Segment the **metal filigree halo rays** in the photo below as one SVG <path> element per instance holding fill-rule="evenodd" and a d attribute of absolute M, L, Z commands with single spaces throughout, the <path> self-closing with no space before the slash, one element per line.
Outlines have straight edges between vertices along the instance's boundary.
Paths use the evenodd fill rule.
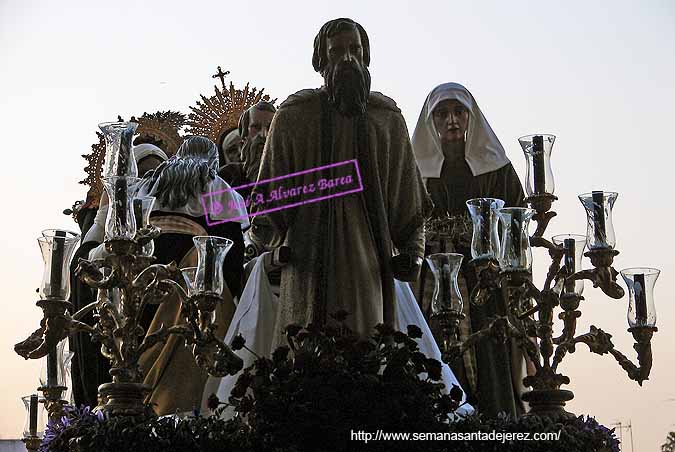
<path fill-rule="evenodd" d="M 219 78 L 221 87 L 214 85 L 215 94 L 209 97 L 200 94 L 201 101 L 197 101 L 195 106 L 190 106 L 190 112 L 186 123 L 187 127 L 187 133 L 191 135 L 204 135 L 218 144 L 226 131 L 237 128 L 240 115 L 247 109 L 260 101 L 275 103 L 277 99 L 271 100 L 269 95 L 264 94 L 264 89 L 251 88 L 248 82 L 243 89 L 236 89 L 231 81 L 227 87 L 224 80 L 229 71 L 223 72 L 218 66 L 218 72 L 212 78 Z"/>

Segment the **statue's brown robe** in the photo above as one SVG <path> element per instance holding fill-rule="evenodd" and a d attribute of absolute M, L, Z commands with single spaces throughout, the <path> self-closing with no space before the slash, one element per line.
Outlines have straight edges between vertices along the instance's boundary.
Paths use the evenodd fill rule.
<path fill-rule="evenodd" d="M 376 324 L 394 320 L 393 279 L 389 260 L 397 252 L 421 257 L 424 253 L 424 221 L 431 212 L 432 205 L 415 162 L 405 122 L 394 101 L 379 93 L 371 93 L 365 121 L 343 116 L 325 101 L 325 92 L 317 89 L 300 91 L 289 97 L 280 107 L 273 120 L 263 155 L 258 182 L 334 163 L 356 159 L 363 182 L 363 191 L 267 213 L 275 229 L 274 245 L 287 244 L 292 250 L 291 263 L 282 269 L 281 304 L 275 332 L 274 345 L 283 343 L 281 333 L 287 324 L 324 323 L 337 310 L 348 310 L 347 326 L 362 335 L 369 335 Z M 327 175 L 326 171 L 305 174 L 294 178 L 294 186 L 314 184 Z M 273 185 L 259 183 L 256 192 L 269 190 Z M 359 127 L 367 132 L 367 140 L 359 140 Z M 345 176 L 347 167 L 342 167 L 334 173 Z M 253 206 L 252 212 L 262 211 L 261 206 Z"/>

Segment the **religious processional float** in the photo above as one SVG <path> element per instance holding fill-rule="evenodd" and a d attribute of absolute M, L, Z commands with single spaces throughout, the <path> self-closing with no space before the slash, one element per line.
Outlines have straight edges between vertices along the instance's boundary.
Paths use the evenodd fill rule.
<path fill-rule="evenodd" d="M 40 328 L 14 349 L 26 359 L 46 358 L 46 378 L 38 389 L 43 394 L 23 397 L 28 411 L 24 438 L 28 451 L 210 450 L 246 451 L 259 450 L 361 450 L 359 443 L 350 440 L 350 431 L 428 432 L 437 439 L 473 432 L 560 432 L 557 440 L 533 442 L 458 441 L 370 442 L 367 450 L 381 450 L 619 451 L 615 435 L 589 417 L 577 417 L 563 408 L 574 394 L 561 386 L 571 383 L 557 368 L 578 344 L 586 344 L 592 353 L 612 355 L 631 379 L 641 384 L 648 379 L 652 363 L 651 338 L 657 330 L 653 291 L 659 270 L 648 268 L 629 268 L 619 272 L 628 287 L 628 330 L 636 340 L 637 365 L 614 347 L 610 334 L 593 325 L 587 333 L 576 334 L 585 279 L 615 300 L 625 296 L 612 263 L 618 253 L 611 215 L 618 194 L 599 190 L 578 196 L 588 215 L 586 236 L 569 234 L 544 239 L 545 228 L 553 217 L 554 185 L 550 157 L 555 137 L 540 133 L 519 139 L 528 163 L 526 190 L 529 208 L 504 208 L 500 199 L 481 198 L 466 202 L 472 220 L 471 263 L 480 281 L 470 296 L 470 303 L 484 304 L 495 290 L 507 292 L 508 312 L 461 342 L 457 332 L 464 304 L 456 281 L 463 255 L 451 253 L 434 254 L 426 258 L 435 278 L 433 313 L 443 327 L 442 357 L 447 362 L 460 356 L 479 340 L 515 340 L 537 370 L 523 382 L 533 389 L 522 396 L 532 408 L 523 418 L 482 419 L 479 415 L 460 419 L 452 414 L 461 406 L 462 392 L 456 387 L 448 393 L 441 391 L 441 363 L 418 352 L 420 329 L 412 324 L 405 333 L 379 324 L 368 341 L 354 336 L 342 322 L 348 313 L 333 313 L 340 327 L 289 326 L 286 330 L 288 346 L 279 347 L 270 357 L 261 356 L 241 374 L 228 401 L 210 400 L 213 416 L 157 417 L 145 397 L 151 389 L 144 384 L 138 361 L 143 352 L 175 335 L 184 339 L 199 366 L 213 376 L 235 375 L 242 370 L 242 360 L 233 352 L 247 347 L 241 336 L 228 345 L 214 335 L 213 315 L 224 283 L 222 262 L 233 242 L 219 237 L 195 237 L 199 266 L 191 271 L 154 263 L 152 242 L 161 231 L 148 222 L 153 200 L 135 198 L 137 171 L 132 151 L 135 134 L 152 136 L 172 155 L 182 141 L 180 129 L 188 125 L 187 134 L 203 134 L 217 142 L 247 107 L 268 96 L 257 90 L 225 88 L 223 71 L 217 69 L 222 87 L 210 99 L 203 95 L 188 117 L 174 111 L 143 115 L 137 121 L 100 124 L 99 140 L 88 157 L 87 200 L 74 206 L 74 214 L 97 203 L 103 186 L 111 201 L 106 223 L 105 248 L 110 254 L 103 259 L 79 261 L 75 275 L 100 293 L 97 300 L 74 313 L 70 301 L 70 261 L 80 235 L 66 230 L 47 229 L 38 239 L 45 265 L 37 305 L 44 312 Z M 112 381 L 99 387 L 99 407 L 72 407 L 63 399 L 67 370 L 64 341 L 74 333 L 85 333 L 101 344 L 101 353 L 110 361 Z M 183 322 L 147 335 L 139 325 L 139 314 L 147 304 L 159 304 L 175 293 L 181 298 Z M 541 290 L 532 281 L 532 246 L 547 248 L 552 262 Z M 429 236 L 452 235 L 451 219 L 434 219 L 428 224 Z M 219 415 L 230 405 L 239 415 L 225 421 Z M 555 312 L 565 325 L 560 335 L 554 335 Z M 79 321 L 88 311 L 96 313 L 93 326 Z M 39 405 L 47 409 L 49 423 L 45 432 Z M 534 236 L 527 233 L 531 218 L 538 222 Z M 583 256 L 589 257 L 592 268 L 583 269 Z"/>

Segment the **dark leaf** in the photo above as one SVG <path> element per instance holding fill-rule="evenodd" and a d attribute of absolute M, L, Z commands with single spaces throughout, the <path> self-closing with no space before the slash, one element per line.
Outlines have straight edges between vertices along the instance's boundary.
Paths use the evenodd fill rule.
<path fill-rule="evenodd" d="M 404 343 L 407 338 L 407 336 L 403 333 L 399 331 L 395 331 L 393 335 L 394 341 L 398 344 Z"/>
<path fill-rule="evenodd" d="M 423 334 L 421 329 L 418 326 L 414 325 L 408 325 L 407 328 L 407 333 L 409 337 L 416 339 L 422 338 Z"/>
<path fill-rule="evenodd" d="M 464 394 L 463 390 L 457 385 L 453 384 L 451 389 L 449 392 L 451 399 L 457 402 L 461 402 Z"/>
<path fill-rule="evenodd" d="M 211 394 L 208 398 L 207 402 L 207 406 L 211 411 L 215 411 L 219 406 L 220 405 L 220 401 L 218 397 L 214 394 Z"/>
<path fill-rule="evenodd" d="M 231 349 L 235 351 L 239 350 L 243 348 L 246 342 L 244 337 L 240 334 L 239 334 L 234 338 L 233 339 L 231 345 Z"/>
<path fill-rule="evenodd" d="M 390 326 L 386 324 L 381 323 L 375 326 L 375 330 L 382 336 L 388 336 L 393 334 L 394 333 L 394 329 Z"/>
<path fill-rule="evenodd" d="M 280 346 L 273 352 L 272 357 L 273 362 L 276 364 L 286 360 L 289 352 L 290 348 L 286 346 Z"/>
<path fill-rule="evenodd" d="M 425 362 L 425 366 L 429 377 L 432 380 L 437 381 L 441 380 L 442 374 L 442 364 L 437 360 L 431 358 L 427 358 Z"/>

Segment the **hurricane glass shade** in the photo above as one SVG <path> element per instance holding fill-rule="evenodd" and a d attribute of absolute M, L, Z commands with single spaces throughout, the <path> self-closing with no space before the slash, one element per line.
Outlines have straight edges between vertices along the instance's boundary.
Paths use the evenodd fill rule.
<path fill-rule="evenodd" d="M 593 192 L 582 194 L 578 196 L 586 211 L 587 217 L 587 246 L 589 250 L 606 249 L 613 249 L 616 243 L 616 239 L 612 219 L 612 208 L 618 196 L 616 192 L 593 191 Z"/>
<path fill-rule="evenodd" d="M 23 438 L 32 437 L 42 437 L 45 429 L 44 414 L 44 405 L 40 399 L 39 399 L 37 394 L 34 394 L 21 397 L 26 412 L 23 433 Z"/>
<path fill-rule="evenodd" d="M 467 201 L 466 204 L 472 220 L 473 230 L 471 245 L 471 252 L 472 258 L 492 257 L 496 258 L 499 253 L 499 248 L 498 217 L 495 211 L 503 207 L 505 203 L 503 200 L 492 198 L 475 198 Z"/>
<path fill-rule="evenodd" d="M 132 205 L 137 229 L 146 228 L 150 225 L 150 217 L 156 198 L 151 196 L 147 196 L 145 197 L 135 198 Z M 147 256 L 152 256 L 154 251 L 154 241 L 152 240 L 142 246 L 141 254 Z"/>
<path fill-rule="evenodd" d="M 68 337 L 58 343 L 55 350 L 43 358 L 41 360 L 40 374 L 39 383 L 41 387 L 46 387 L 69 386 L 70 368 L 70 363 L 74 353 L 69 350 L 68 343 Z"/>
<path fill-rule="evenodd" d="M 463 258 L 463 254 L 453 253 L 437 253 L 429 256 L 430 266 L 429 266 L 434 277 L 434 291 L 432 301 L 432 314 L 437 315 L 449 311 L 462 312 L 463 306 L 463 300 L 458 285 L 458 275 Z"/>
<path fill-rule="evenodd" d="M 43 230 L 38 240 L 43 259 L 44 267 L 43 277 L 39 292 L 40 298 L 44 300 L 49 299 L 68 300 L 70 293 L 70 262 L 73 254 L 79 242 L 80 235 L 71 231 L 55 229 Z"/>
<path fill-rule="evenodd" d="M 221 296 L 224 287 L 223 262 L 234 242 L 226 238 L 214 236 L 198 236 L 192 238 L 198 253 L 198 265 L 194 285 L 195 292 L 200 293 L 213 293 Z"/>
<path fill-rule="evenodd" d="M 550 161 L 551 152 L 556 138 L 554 135 L 546 134 L 534 134 L 519 138 L 519 143 L 525 155 L 527 163 L 527 173 L 525 190 L 528 196 L 547 194 L 553 194 L 555 189 L 554 179 Z"/>
<path fill-rule="evenodd" d="M 625 269 L 620 272 L 629 290 L 629 303 L 627 315 L 627 319 L 630 327 L 643 326 L 654 327 L 657 319 L 654 301 L 654 287 L 660 273 L 659 269 L 638 267 Z"/>
<path fill-rule="evenodd" d="M 133 202 L 138 186 L 139 179 L 134 177 L 123 177 L 114 176 L 104 178 L 104 186 L 109 198 L 109 207 L 106 219 L 105 230 L 105 240 L 130 240 L 134 238 L 137 228 L 135 217 L 133 213 Z"/>
<path fill-rule="evenodd" d="M 582 265 L 583 254 L 586 243 L 586 237 L 578 234 L 562 234 L 551 237 L 554 245 L 562 246 L 565 253 L 564 258 L 565 272 L 566 276 L 570 276 L 584 269 Z M 570 281 L 556 288 L 557 294 L 575 294 L 581 297 L 584 287 L 584 281 L 582 279 L 575 281 Z"/>
<path fill-rule="evenodd" d="M 535 212 L 532 208 L 509 207 L 507 208 L 502 208 L 496 211 L 502 226 L 502 237 L 499 258 L 500 268 L 504 271 L 531 271 L 532 263 L 532 253 L 529 241 L 529 236 L 528 229 L 530 221 Z"/>
<path fill-rule="evenodd" d="M 193 296 L 195 293 L 194 286 L 195 288 L 195 280 L 197 272 L 197 267 L 187 267 L 180 270 L 183 276 L 187 290 L 188 296 Z"/>
<path fill-rule="evenodd" d="M 99 128 L 103 133 L 105 141 L 106 149 L 102 178 L 115 176 L 124 177 L 138 177 L 138 168 L 133 153 L 133 145 L 132 140 L 138 124 L 134 122 L 107 122 L 99 124 Z"/>

